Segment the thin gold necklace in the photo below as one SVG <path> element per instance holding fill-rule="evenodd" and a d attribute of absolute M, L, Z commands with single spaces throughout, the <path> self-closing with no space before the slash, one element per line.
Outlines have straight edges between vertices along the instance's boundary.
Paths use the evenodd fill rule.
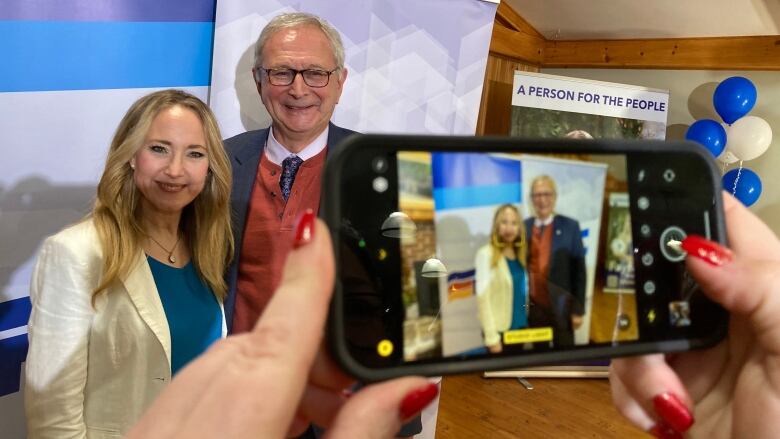
<path fill-rule="evenodd" d="M 146 234 L 147 237 L 149 238 L 161 248 L 168 253 L 168 259 L 170 263 L 175 264 L 177 260 L 173 253 L 177 247 L 181 239 L 181 234 L 178 234 L 177 240 L 171 250 L 169 250 L 166 248 L 158 241 L 150 235 Z"/>

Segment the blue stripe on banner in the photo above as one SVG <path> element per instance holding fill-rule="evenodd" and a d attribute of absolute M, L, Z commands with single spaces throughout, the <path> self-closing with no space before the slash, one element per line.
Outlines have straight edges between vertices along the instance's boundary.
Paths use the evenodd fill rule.
<path fill-rule="evenodd" d="M 28 22 L 0 21 L 0 51 L 3 55 L 4 64 L 0 71 L 0 92 L 106 89 L 198 86 L 208 86 L 210 81 L 213 23 L 178 23 L 142 22 L 124 23 L 98 22 Z"/>
<path fill-rule="evenodd" d="M 475 270 L 468 270 L 466 271 L 450 273 L 447 278 L 448 281 L 468 279 L 473 278 L 475 275 Z"/>
<path fill-rule="evenodd" d="M 0 331 L 4 331 L 22 326 L 27 325 L 31 309 L 31 303 L 29 297 L 22 297 L 24 298 L 15 299 L 0 303 Z"/>
<path fill-rule="evenodd" d="M 16 336 L 0 340 L 0 397 L 20 391 L 21 368 L 21 364 L 25 361 L 28 350 L 28 338 L 26 334 Z"/>
<path fill-rule="evenodd" d="M 434 188 L 477 186 L 498 185 L 517 182 L 521 181 L 520 161 L 502 158 L 480 153 L 437 153 L 432 155 L 432 172 Z"/>
<path fill-rule="evenodd" d="M 172 22 L 176 21 L 193 22 L 205 22 L 214 21 L 216 4 L 216 0 L 31 0 L 2 0 L 2 8 L 0 8 L 0 20 L 57 21 L 157 21 Z"/>
<path fill-rule="evenodd" d="M 433 189 L 434 205 L 436 210 L 479 207 L 482 206 L 489 206 L 506 203 L 518 203 L 521 198 L 521 187 L 520 182 L 516 183 L 488 186 L 477 186 L 446 188 L 437 188 Z"/>

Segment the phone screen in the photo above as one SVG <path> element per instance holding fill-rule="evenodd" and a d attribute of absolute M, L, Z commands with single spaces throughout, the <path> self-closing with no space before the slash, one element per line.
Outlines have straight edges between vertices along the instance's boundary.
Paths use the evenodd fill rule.
<path fill-rule="evenodd" d="M 343 295 L 344 333 L 350 354 L 366 367 L 439 362 L 455 358 L 490 358 L 619 346 L 647 342 L 704 338 L 723 321 L 712 318 L 718 311 L 702 294 L 684 267 L 685 255 L 678 245 L 689 233 L 716 239 L 713 187 L 706 167 L 691 157 L 664 158 L 663 154 L 569 153 L 529 153 L 398 150 L 363 149 L 342 172 L 339 281 Z"/>

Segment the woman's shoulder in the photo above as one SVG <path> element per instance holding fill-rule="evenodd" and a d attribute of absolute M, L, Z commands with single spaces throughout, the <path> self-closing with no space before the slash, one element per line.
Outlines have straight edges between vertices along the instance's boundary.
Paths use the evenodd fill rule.
<path fill-rule="evenodd" d="M 88 218 L 71 225 L 44 240 L 44 249 L 61 249 L 88 259 L 95 257 L 100 257 L 101 251 L 99 239 L 96 228 L 92 219 Z"/>
<path fill-rule="evenodd" d="M 477 259 L 478 258 L 490 257 L 492 254 L 492 247 L 490 244 L 486 244 L 478 249 L 476 255 Z"/>

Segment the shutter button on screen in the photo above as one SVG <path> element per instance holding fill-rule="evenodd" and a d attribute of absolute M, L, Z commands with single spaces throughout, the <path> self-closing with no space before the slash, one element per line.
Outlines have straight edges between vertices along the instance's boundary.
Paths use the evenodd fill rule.
<path fill-rule="evenodd" d="M 687 235 L 682 229 L 676 226 L 669 226 L 661 233 L 659 245 L 661 252 L 666 259 L 672 262 L 677 262 L 681 261 L 685 258 L 686 254 L 679 246 L 672 246 L 668 245 L 669 241 L 675 240 L 673 241 L 681 242 Z"/>

